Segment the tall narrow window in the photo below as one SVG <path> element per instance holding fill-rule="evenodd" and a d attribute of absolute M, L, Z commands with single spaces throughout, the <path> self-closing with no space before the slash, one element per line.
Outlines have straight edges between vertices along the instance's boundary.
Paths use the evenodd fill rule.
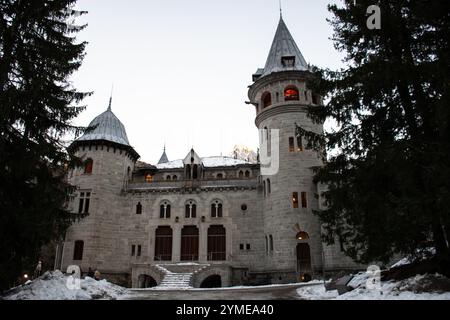
<path fill-rule="evenodd" d="M 160 218 L 163 219 L 170 219 L 171 217 L 171 206 L 169 202 L 168 201 L 164 201 L 160 206 Z"/>
<path fill-rule="evenodd" d="M 86 160 L 84 169 L 84 173 L 87 174 L 92 174 L 93 170 L 93 160 L 89 158 L 89 159 Z"/>
<path fill-rule="evenodd" d="M 298 152 L 302 152 L 304 150 L 303 147 L 303 139 L 301 135 L 298 135 L 297 138 L 297 148 Z"/>
<path fill-rule="evenodd" d="M 138 245 L 137 250 L 137 257 L 141 257 L 142 253 L 142 246 L 140 245 Z"/>
<path fill-rule="evenodd" d="M 186 179 L 189 180 L 191 179 L 191 165 L 186 165 Z"/>
<path fill-rule="evenodd" d="M 269 247 L 268 238 L 269 237 L 265 236 L 265 249 L 267 254 L 269 251 Z"/>
<path fill-rule="evenodd" d="M 131 251 L 131 255 L 133 258 L 136 254 L 136 245 L 132 245 Z"/>
<path fill-rule="evenodd" d="M 302 208 L 306 208 L 308 207 L 307 200 L 307 194 L 306 192 L 302 192 L 301 194 Z"/>
<path fill-rule="evenodd" d="M 193 168 L 193 179 L 196 180 L 198 179 L 199 175 L 198 168 L 199 170 L 198 165 L 194 165 Z"/>
<path fill-rule="evenodd" d="M 196 218 L 196 214 L 197 206 L 194 201 L 190 201 L 186 204 L 185 209 L 185 218 Z"/>
<path fill-rule="evenodd" d="M 173 236 L 173 232 L 171 228 L 167 226 L 162 226 L 157 228 L 156 232 L 155 243 L 155 261 L 172 261 L 172 250 Z"/>
<path fill-rule="evenodd" d="M 266 108 L 272 105 L 272 97 L 270 92 L 267 92 L 263 94 L 262 99 L 263 108 Z"/>
<path fill-rule="evenodd" d="M 286 88 L 284 92 L 285 100 L 286 101 L 298 101 L 299 99 L 299 91 L 296 87 L 292 86 Z"/>
<path fill-rule="evenodd" d="M 81 192 L 80 195 L 78 213 L 81 214 L 87 214 L 89 213 L 90 205 L 91 192 Z"/>
<path fill-rule="evenodd" d="M 266 196 L 266 181 L 263 181 L 263 194 L 265 198 Z"/>
<path fill-rule="evenodd" d="M 222 218 L 223 216 L 223 205 L 220 201 L 216 200 L 211 205 L 211 217 L 214 218 Z"/>
<path fill-rule="evenodd" d="M 139 202 L 136 206 L 136 213 L 137 215 L 141 215 L 142 214 L 142 210 L 143 208 L 141 203 Z"/>
<path fill-rule="evenodd" d="M 212 225 L 208 230 L 207 254 L 208 261 L 226 261 L 226 229 L 222 226 L 216 226 Z"/>
<path fill-rule="evenodd" d="M 79 261 L 83 260 L 84 242 L 84 241 L 79 240 L 75 242 L 74 247 L 74 253 L 73 260 L 75 261 Z"/>
<path fill-rule="evenodd" d="M 294 208 L 299 208 L 299 197 L 298 192 L 294 192 L 292 197 L 293 207 Z"/>
<path fill-rule="evenodd" d="M 271 190 L 272 192 L 271 187 L 271 180 L 269 179 L 267 179 L 267 194 L 271 194 Z"/>
<path fill-rule="evenodd" d="M 293 137 L 290 137 L 289 140 L 289 152 L 295 152 L 295 141 Z"/>
<path fill-rule="evenodd" d="M 271 234 L 269 237 L 269 241 L 270 251 L 274 251 L 274 242 L 273 237 Z"/>

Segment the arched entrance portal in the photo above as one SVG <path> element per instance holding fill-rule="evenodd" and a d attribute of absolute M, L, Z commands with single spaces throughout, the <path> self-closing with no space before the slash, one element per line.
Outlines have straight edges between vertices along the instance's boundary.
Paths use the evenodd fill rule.
<path fill-rule="evenodd" d="M 222 280 L 220 275 L 214 275 L 207 277 L 201 284 L 200 288 L 221 288 L 222 286 Z"/>
<path fill-rule="evenodd" d="M 298 243 L 297 246 L 297 270 L 299 275 L 302 282 L 308 282 L 312 280 L 312 271 L 311 256 L 311 252 L 310 247 L 308 243 Z"/>
<path fill-rule="evenodd" d="M 140 275 L 138 279 L 138 285 L 140 289 L 156 287 L 158 285 L 155 279 L 152 277 L 148 275 Z"/>

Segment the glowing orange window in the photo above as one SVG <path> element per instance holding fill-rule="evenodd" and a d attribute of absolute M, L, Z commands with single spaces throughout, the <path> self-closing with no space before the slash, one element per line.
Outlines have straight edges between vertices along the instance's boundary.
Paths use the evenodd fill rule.
<path fill-rule="evenodd" d="M 298 101 L 299 99 L 299 91 L 297 88 L 293 87 L 287 87 L 285 91 L 285 101 Z"/>

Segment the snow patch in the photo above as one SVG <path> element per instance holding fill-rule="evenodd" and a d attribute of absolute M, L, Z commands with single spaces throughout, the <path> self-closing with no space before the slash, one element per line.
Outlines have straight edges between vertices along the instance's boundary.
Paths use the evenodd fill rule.
<path fill-rule="evenodd" d="M 9 300 L 115 300 L 126 294 L 128 290 L 122 287 L 110 283 L 105 280 L 97 281 L 88 277 L 80 280 L 80 289 L 70 290 L 67 285 L 69 277 L 58 271 L 53 272 L 48 272 L 39 278 L 26 284 L 10 290 L 6 294 L 2 299 Z"/>

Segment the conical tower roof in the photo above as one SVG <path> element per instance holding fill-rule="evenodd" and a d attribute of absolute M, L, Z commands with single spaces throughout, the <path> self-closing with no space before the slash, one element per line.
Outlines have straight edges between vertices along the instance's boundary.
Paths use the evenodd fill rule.
<path fill-rule="evenodd" d="M 88 130 L 83 136 L 75 141 L 88 141 L 103 140 L 112 142 L 127 146 L 130 146 L 124 125 L 121 122 L 115 115 L 112 111 L 111 106 L 112 98 L 107 111 L 98 116 L 90 123 L 88 128 L 95 128 L 92 130 Z"/>
<path fill-rule="evenodd" d="M 166 149 L 164 146 L 164 150 L 162 155 L 158 163 L 159 164 L 164 164 L 169 162 L 169 160 L 166 153 Z"/>
<path fill-rule="evenodd" d="M 265 76 L 275 72 L 288 71 L 292 70 L 301 71 L 305 71 L 309 70 L 308 65 L 306 61 L 286 25 L 282 17 L 280 19 L 278 26 L 267 60 L 266 64 L 264 69 L 258 72 L 261 76 Z"/>

